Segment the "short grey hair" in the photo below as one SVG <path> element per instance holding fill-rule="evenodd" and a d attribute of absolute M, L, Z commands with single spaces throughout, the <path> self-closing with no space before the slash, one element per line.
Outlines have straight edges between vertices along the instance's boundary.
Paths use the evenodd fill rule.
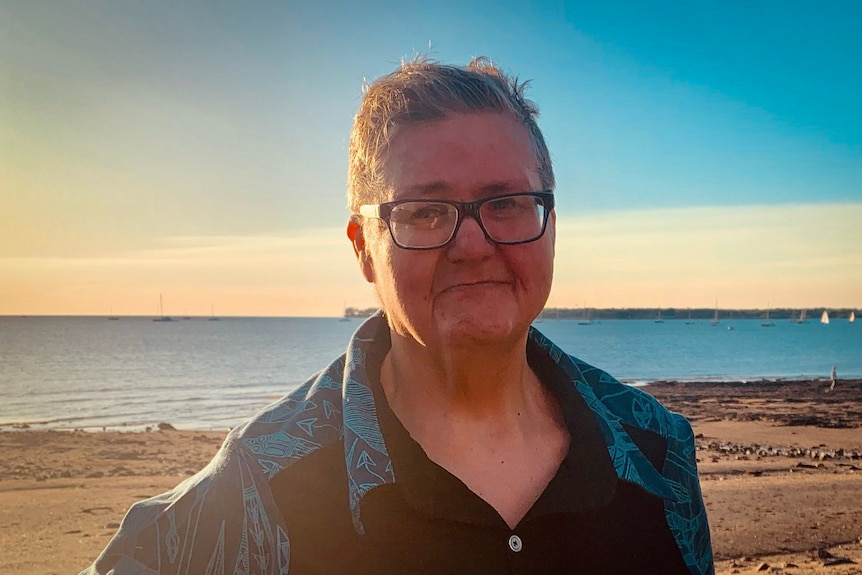
<path fill-rule="evenodd" d="M 360 205 L 388 201 L 388 192 L 384 178 L 386 152 L 400 126 L 442 119 L 449 114 L 494 111 L 510 113 L 524 125 L 530 137 L 537 164 L 537 169 L 543 189 L 554 189 L 555 181 L 550 154 L 541 131 L 537 125 L 538 107 L 524 96 L 529 81 L 519 82 L 517 78 L 508 76 L 485 57 L 474 58 L 466 67 L 442 64 L 423 57 L 418 57 L 411 61 L 403 62 L 399 68 L 367 85 L 350 134 L 348 177 L 348 206 L 352 213 L 357 213 Z"/>

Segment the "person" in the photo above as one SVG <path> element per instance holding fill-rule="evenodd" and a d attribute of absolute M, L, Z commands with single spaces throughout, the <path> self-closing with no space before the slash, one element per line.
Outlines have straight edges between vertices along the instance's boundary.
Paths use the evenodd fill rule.
<path fill-rule="evenodd" d="M 836 366 L 834 365 L 833 365 L 831 370 L 830 377 L 830 386 L 828 391 L 833 391 L 835 387 L 837 376 Z"/>
<path fill-rule="evenodd" d="M 564 352 L 531 325 L 545 305 L 552 283 L 555 242 L 555 183 L 550 155 L 524 87 L 483 57 L 462 68 L 419 58 L 368 85 L 350 134 L 347 232 L 363 277 L 374 286 L 382 310 L 359 327 L 342 355 L 292 393 L 231 432 L 210 465 L 168 493 L 133 505 L 113 540 L 86 573 L 375 573 L 714 573 L 707 519 L 697 476 L 694 439 L 689 422 L 659 405 L 651 396 Z"/>

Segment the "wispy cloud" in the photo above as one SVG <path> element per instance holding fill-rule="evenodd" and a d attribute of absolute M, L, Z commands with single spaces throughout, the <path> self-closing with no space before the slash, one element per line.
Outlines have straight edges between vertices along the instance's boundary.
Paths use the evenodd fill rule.
<path fill-rule="evenodd" d="M 204 313 L 213 304 L 224 314 L 275 315 L 333 315 L 339 313 L 343 305 L 369 306 L 374 304 L 373 291 L 361 278 L 350 246 L 342 228 L 328 228 L 278 236 L 192 236 L 164 238 L 158 247 L 128 252 L 117 257 L 65 258 L 6 258 L 0 260 L 0 313 L 102 313 L 111 305 L 117 313 L 151 314 L 159 293 L 164 293 L 166 302 L 173 305 L 173 312 Z"/>
<path fill-rule="evenodd" d="M 862 203 L 673 209 L 620 212 L 558 218 L 556 276 L 550 306 L 688 306 L 709 307 L 717 298 L 724 307 L 800 306 L 805 305 L 858 306 L 862 274 L 862 234 L 858 232 Z M 298 315 L 336 315 L 343 305 L 374 306 L 373 290 L 362 279 L 342 227 L 299 231 L 281 235 L 235 236 L 186 236 L 163 238 L 153 247 L 111 257 L 69 258 L 0 258 L 0 313 L 105 313 L 111 304 L 118 313 L 153 313 L 161 292 L 172 312 L 205 313 L 213 303 L 223 314 Z"/>
<path fill-rule="evenodd" d="M 707 306 L 716 298 L 729 306 L 762 307 L 770 303 L 778 305 L 853 305 L 858 303 L 858 286 L 862 284 L 862 239 L 858 223 L 862 217 L 862 203 L 693 208 L 620 212 L 558 219 L 557 273 L 552 303 L 582 306 L 585 299 L 593 305 L 634 306 L 676 305 Z"/>

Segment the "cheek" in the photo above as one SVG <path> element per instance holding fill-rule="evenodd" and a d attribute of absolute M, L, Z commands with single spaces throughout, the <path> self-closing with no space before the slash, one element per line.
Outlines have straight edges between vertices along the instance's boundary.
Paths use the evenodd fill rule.
<path fill-rule="evenodd" d="M 403 303 L 413 302 L 428 299 L 434 281 L 435 265 L 436 259 L 431 252 L 407 251 L 388 243 L 385 247 L 380 247 L 373 253 L 378 276 L 378 289 L 385 289 L 390 297 L 395 297 Z"/>
<path fill-rule="evenodd" d="M 524 289 L 532 291 L 549 291 L 553 276 L 553 267 L 554 251 L 553 242 L 521 253 L 514 254 L 509 258 L 509 265 L 516 277 L 519 285 Z"/>
<path fill-rule="evenodd" d="M 407 252 L 396 247 L 392 253 L 389 261 L 399 293 L 405 299 L 425 299 L 431 292 L 435 276 L 435 260 L 430 252 Z"/>

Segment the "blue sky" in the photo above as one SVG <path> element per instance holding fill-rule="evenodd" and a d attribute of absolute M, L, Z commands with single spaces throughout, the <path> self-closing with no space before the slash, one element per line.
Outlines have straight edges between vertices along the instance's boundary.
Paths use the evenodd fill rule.
<path fill-rule="evenodd" d="M 464 63 L 484 54 L 523 79 L 529 79 L 557 170 L 558 216 L 579 241 L 558 259 L 558 280 L 551 303 L 562 305 L 709 305 L 717 297 L 739 306 L 777 300 L 785 305 L 859 305 L 852 294 L 862 277 L 846 271 L 859 263 L 862 234 L 855 231 L 862 198 L 862 11 L 859 2 L 714 2 L 454 3 L 132 2 L 82 1 L 31 2 L 0 0 L 0 296 L 0 313 L 99 313 L 107 300 L 136 313 L 148 312 L 155 292 L 169 291 L 191 302 L 203 290 L 233 313 L 300 313 L 317 293 L 335 313 L 344 301 L 373 304 L 373 296 L 360 281 L 340 230 L 347 215 L 344 205 L 347 137 L 364 82 L 392 70 L 400 60 L 422 52 L 447 62 Z M 683 278 L 693 259 L 711 261 L 709 268 L 733 275 L 746 246 L 725 250 L 727 234 L 758 227 L 748 216 L 780 222 L 783 209 L 812 225 L 830 225 L 830 233 L 798 247 L 797 275 L 772 286 L 766 277 L 725 286 L 713 279 L 669 297 L 636 298 L 630 294 L 668 292 L 667 280 Z M 619 297 L 601 266 L 584 270 L 576 255 L 598 237 L 614 237 L 632 248 L 616 267 L 641 269 L 645 255 L 678 264 L 660 277 L 633 275 Z M 727 223 L 698 254 L 669 253 L 669 246 L 693 241 L 683 231 L 669 242 L 656 239 L 666 228 L 626 236 L 646 219 L 673 227 L 683 220 Z M 786 259 L 767 247 L 795 241 L 793 229 L 763 228 L 749 275 Z M 829 290 L 806 284 L 804 269 L 829 259 Z M 180 279 L 172 265 L 202 266 L 203 254 L 213 255 L 210 264 Z M 266 293 L 267 308 L 241 303 L 243 293 Z M 580 234 L 597 220 L 609 226 L 588 237 Z M 144 266 L 150 281 L 129 273 Z M 269 245 L 254 257 L 242 250 Z M 278 291 L 297 294 L 279 303 Z M 281 265 L 294 273 L 271 275 Z"/>

